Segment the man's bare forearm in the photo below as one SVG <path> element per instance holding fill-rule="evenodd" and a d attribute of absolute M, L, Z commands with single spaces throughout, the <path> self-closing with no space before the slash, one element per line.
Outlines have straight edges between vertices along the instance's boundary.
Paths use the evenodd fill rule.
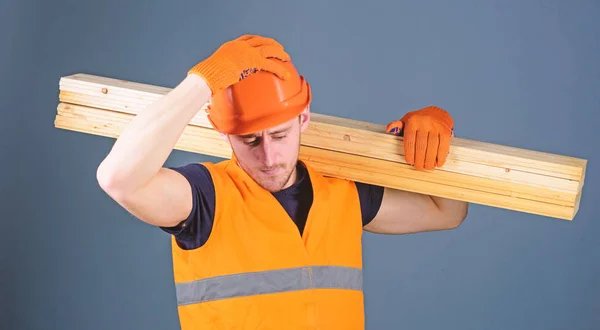
<path fill-rule="evenodd" d="M 210 97 L 211 91 L 203 79 L 196 75 L 189 75 L 179 84 L 167 94 L 145 109 L 128 124 L 116 141 L 110 152 L 100 165 L 97 171 L 98 180 L 104 188 L 123 193 L 128 193 L 132 192 L 149 181 L 163 166 L 185 128 Z"/>

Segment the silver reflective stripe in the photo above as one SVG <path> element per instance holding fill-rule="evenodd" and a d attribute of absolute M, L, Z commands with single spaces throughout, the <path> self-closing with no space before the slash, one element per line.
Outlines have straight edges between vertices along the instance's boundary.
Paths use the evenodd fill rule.
<path fill-rule="evenodd" d="M 179 306 L 235 297 L 255 295 L 260 294 L 277 293 L 309 289 L 321 289 L 330 288 L 362 291 L 362 271 L 358 268 L 335 266 L 313 266 L 309 267 L 292 268 L 259 272 L 237 274 L 214 277 L 200 280 L 176 284 L 176 290 L 177 302 Z"/>

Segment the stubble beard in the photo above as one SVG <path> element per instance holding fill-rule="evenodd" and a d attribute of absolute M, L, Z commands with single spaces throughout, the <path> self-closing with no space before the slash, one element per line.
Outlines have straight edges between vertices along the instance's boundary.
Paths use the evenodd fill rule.
<path fill-rule="evenodd" d="M 291 166 L 287 171 L 282 173 L 275 176 L 265 176 L 258 170 L 259 174 L 254 177 L 255 182 L 264 189 L 270 192 L 276 192 L 282 190 L 285 185 L 290 181 L 290 179 L 295 172 L 295 166 Z"/>
<path fill-rule="evenodd" d="M 252 170 L 246 167 L 242 164 L 238 162 L 239 166 L 261 187 L 266 190 L 272 193 L 279 191 L 290 181 L 292 175 L 296 175 L 296 166 L 298 163 L 298 155 L 294 161 L 289 166 L 283 165 L 278 165 L 278 167 L 281 167 L 287 170 L 287 172 L 272 176 L 268 176 L 263 173 L 260 168 Z M 299 151 L 301 144 L 300 138 L 299 136 L 296 154 L 299 155 Z"/>
<path fill-rule="evenodd" d="M 238 161 L 238 166 L 257 184 L 262 188 L 270 192 L 276 192 L 281 190 L 290 180 L 296 169 L 297 160 L 288 166 L 281 164 L 274 167 L 285 169 L 282 172 L 275 175 L 268 175 L 263 172 L 264 168 L 250 168 Z"/>

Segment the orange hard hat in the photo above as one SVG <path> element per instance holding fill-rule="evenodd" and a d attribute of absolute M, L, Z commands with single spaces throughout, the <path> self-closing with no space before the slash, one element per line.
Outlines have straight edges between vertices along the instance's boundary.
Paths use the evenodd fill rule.
<path fill-rule="evenodd" d="M 290 79 L 284 80 L 269 71 L 260 71 L 214 94 L 211 98 L 208 114 L 208 118 L 214 128 L 218 131 L 225 134 L 247 134 L 267 129 L 281 124 L 299 115 L 311 103 L 311 93 L 310 86 L 306 81 L 304 77 L 299 74 L 291 61 L 280 62 L 290 73 Z"/>

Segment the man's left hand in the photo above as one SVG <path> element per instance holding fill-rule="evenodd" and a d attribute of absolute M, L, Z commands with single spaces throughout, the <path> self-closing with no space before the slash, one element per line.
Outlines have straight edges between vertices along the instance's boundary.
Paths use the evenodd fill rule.
<path fill-rule="evenodd" d="M 422 109 L 409 112 L 404 115 L 400 120 L 396 120 L 389 123 L 386 128 L 387 132 L 398 135 L 403 136 L 404 142 L 404 154 L 406 162 L 419 170 L 433 170 L 436 166 L 440 167 L 445 164 L 447 155 L 449 151 L 450 141 L 453 135 L 454 123 L 453 118 L 444 110 L 435 106 L 430 106 Z"/>

